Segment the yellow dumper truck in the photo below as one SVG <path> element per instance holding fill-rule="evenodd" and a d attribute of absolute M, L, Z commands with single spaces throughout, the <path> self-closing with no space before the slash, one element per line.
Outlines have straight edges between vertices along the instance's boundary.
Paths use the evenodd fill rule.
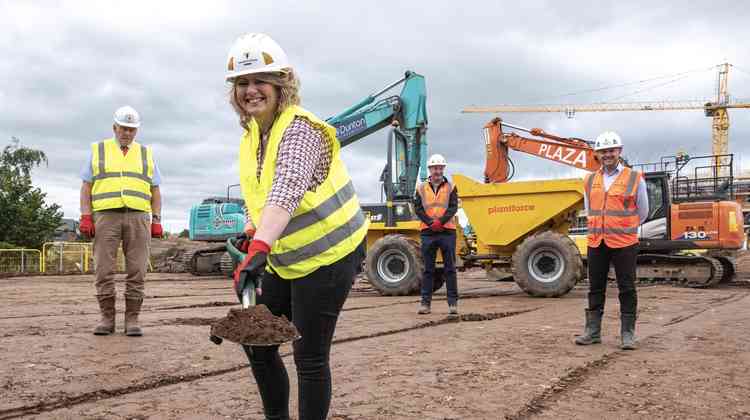
<path fill-rule="evenodd" d="M 515 282 L 530 295 L 547 297 L 560 296 L 568 292 L 583 276 L 582 251 L 568 234 L 572 222 L 583 207 L 583 183 L 581 179 L 530 181 L 496 184 L 484 184 L 458 174 L 452 178 L 460 194 L 462 207 L 476 234 L 476 251 L 462 256 L 466 263 L 484 266 L 488 273 L 504 266 L 511 268 Z"/>

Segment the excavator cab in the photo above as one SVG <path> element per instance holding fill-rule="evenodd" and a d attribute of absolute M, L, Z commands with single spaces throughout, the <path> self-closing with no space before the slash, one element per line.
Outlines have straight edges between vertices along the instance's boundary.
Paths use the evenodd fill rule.
<path fill-rule="evenodd" d="M 649 204 L 649 213 L 646 221 L 642 224 L 639 235 L 639 239 L 662 240 L 668 239 L 669 223 L 669 216 L 671 203 L 671 199 L 669 193 L 669 178 L 667 172 L 654 172 L 644 174 L 647 188 L 647 193 Z"/>
<path fill-rule="evenodd" d="M 732 155 L 690 157 L 682 155 L 671 157 L 664 157 L 658 164 L 662 170 L 645 173 L 650 208 L 648 218 L 641 228 L 641 248 L 648 251 L 661 251 L 715 249 L 729 250 L 741 248 L 744 243 L 743 219 L 741 206 L 733 199 L 733 190 Z M 653 164 L 637 165 L 642 168 Z"/>

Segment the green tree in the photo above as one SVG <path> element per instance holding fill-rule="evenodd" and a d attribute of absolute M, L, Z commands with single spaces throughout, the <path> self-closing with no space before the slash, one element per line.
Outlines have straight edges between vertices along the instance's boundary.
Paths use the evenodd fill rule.
<path fill-rule="evenodd" d="M 45 203 L 46 194 L 32 184 L 31 173 L 33 168 L 47 163 L 47 157 L 43 151 L 22 146 L 17 138 L 13 137 L 10 145 L 4 148 L 0 157 L 0 216 L 0 242 L 5 242 L 20 246 L 34 248 L 40 248 L 44 242 L 50 238 L 55 230 L 61 223 L 62 215 L 59 205 Z"/>

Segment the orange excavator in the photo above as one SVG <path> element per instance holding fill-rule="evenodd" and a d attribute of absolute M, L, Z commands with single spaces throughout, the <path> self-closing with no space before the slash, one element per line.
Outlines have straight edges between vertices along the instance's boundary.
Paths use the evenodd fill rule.
<path fill-rule="evenodd" d="M 637 270 L 639 279 L 676 281 L 688 287 L 708 287 L 731 280 L 735 273 L 735 263 L 732 252 L 746 246 L 741 207 L 733 198 L 733 169 L 732 155 L 691 157 L 683 154 L 663 158 L 658 162 L 630 166 L 643 172 L 646 182 L 649 201 L 649 215 L 639 231 L 640 251 Z M 589 142 L 576 138 L 566 138 L 547 133 L 538 128 L 528 129 L 503 122 L 499 117 L 486 124 L 484 132 L 486 147 L 485 183 L 504 183 L 512 179 L 515 169 L 508 151 L 513 150 L 592 172 L 599 169 L 600 165 Z M 526 132 L 538 138 L 524 137 L 513 132 L 503 133 L 503 127 Z"/>
<path fill-rule="evenodd" d="M 592 172 L 598 170 L 601 166 L 596 158 L 592 147 L 586 140 L 575 138 L 566 138 L 547 133 L 539 128 L 528 129 L 504 122 L 499 118 L 495 118 L 486 125 L 484 132 L 486 147 L 486 161 L 484 174 L 486 183 L 500 183 L 509 181 L 514 176 L 515 168 L 509 154 L 510 149 L 536 156 Z M 523 137 L 515 133 L 503 133 L 502 126 L 526 132 L 542 139 Z"/>

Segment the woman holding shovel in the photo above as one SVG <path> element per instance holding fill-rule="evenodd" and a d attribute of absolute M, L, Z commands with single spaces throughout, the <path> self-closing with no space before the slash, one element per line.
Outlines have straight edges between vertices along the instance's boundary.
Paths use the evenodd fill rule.
<path fill-rule="evenodd" d="M 299 105 L 299 81 L 282 48 L 266 34 L 250 33 L 237 38 L 228 54 L 226 80 L 231 83 L 230 101 L 244 130 L 239 151 L 239 161 L 242 192 L 250 218 L 256 228 L 245 258 L 235 271 L 235 287 L 239 293 L 248 283 L 257 286 L 257 303 L 266 305 L 275 316 L 284 315 L 292 321 L 301 335 L 293 344 L 299 387 L 299 419 L 325 419 L 329 409 L 332 387 L 329 359 L 330 347 L 338 316 L 364 257 L 363 241 L 368 227 L 348 173 L 339 155 L 340 148 L 335 129 Z M 289 419 L 289 379 L 277 346 L 244 346 L 262 399 L 266 419 Z"/>

